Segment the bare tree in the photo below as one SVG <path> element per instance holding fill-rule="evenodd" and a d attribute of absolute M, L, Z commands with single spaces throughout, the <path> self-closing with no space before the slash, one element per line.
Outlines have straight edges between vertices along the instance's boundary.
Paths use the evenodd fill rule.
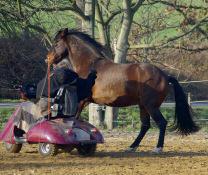
<path fill-rule="evenodd" d="M 132 61 L 146 61 L 161 65 L 176 71 L 175 65 L 168 65 L 164 60 L 160 60 L 158 56 L 162 49 L 174 49 L 183 50 L 189 52 L 199 52 L 208 50 L 207 44 L 208 36 L 207 32 L 208 26 L 208 19 L 207 12 L 208 6 L 207 1 L 201 0 L 196 3 L 191 0 L 184 1 L 180 0 L 175 1 L 163 0 L 124 0 L 120 1 L 110 0 L 59 0 L 53 1 L 49 0 L 41 1 L 35 4 L 35 1 L 11 0 L 0 0 L 0 25 L 1 35 L 8 36 L 20 35 L 25 36 L 29 33 L 39 34 L 43 36 L 43 40 L 50 44 L 52 43 L 54 32 L 63 27 L 72 27 L 81 26 L 83 30 L 100 41 L 106 48 L 105 54 L 110 58 L 114 59 L 115 63 L 122 63 L 126 62 L 126 58 L 131 58 Z M 107 107 L 105 117 L 108 128 L 112 128 L 116 112 L 114 109 Z M 96 106 L 89 112 L 95 116 L 89 120 L 94 121 L 99 125 L 102 119 L 98 112 L 101 107 Z M 112 48 L 116 38 L 116 43 L 115 52 Z M 127 52 L 130 55 L 127 57 Z"/>

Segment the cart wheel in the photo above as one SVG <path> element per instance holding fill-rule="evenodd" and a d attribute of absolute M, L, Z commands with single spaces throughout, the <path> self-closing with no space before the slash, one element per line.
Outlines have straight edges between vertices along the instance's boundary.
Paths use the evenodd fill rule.
<path fill-rule="evenodd" d="M 54 144 L 44 143 L 40 143 L 39 146 L 39 150 L 38 148 L 39 153 L 43 156 L 55 156 L 58 152 L 58 146 Z"/>
<path fill-rule="evenodd" d="M 4 142 L 5 147 L 8 152 L 13 153 L 19 153 L 22 147 L 22 144 L 11 144 L 7 142 Z"/>
<path fill-rule="evenodd" d="M 96 144 L 87 144 L 85 145 L 81 145 L 77 147 L 78 153 L 83 156 L 91 156 L 95 153 L 96 149 Z"/>

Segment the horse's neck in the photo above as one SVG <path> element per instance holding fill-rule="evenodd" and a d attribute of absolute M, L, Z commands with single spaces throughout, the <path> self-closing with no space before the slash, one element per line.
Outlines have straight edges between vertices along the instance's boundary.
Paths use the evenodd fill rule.
<path fill-rule="evenodd" d="M 96 69 L 96 65 L 102 60 L 106 58 L 102 57 L 102 55 L 94 54 L 96 53 L 88 51 L 84 52 L 83 50 L 82 54 L 79 54 L 75 56 L 75 53 L 72 61 L 72 65 L 75 71 L 83 78 L 87 77 L 87 76 L 91 70 Z M 74 52 L 77 53 L 78 53 L 78 51 Z"/>
<path fill-rule="evenodd" d="M 72 65 L 75 71 L 82 77 L 86 77 L 89 73 L 91 70 L 96 69 L 98 65 L 103 64 L 110 61 L 111 60 L 107 58 L 106 59 L 107 55 L 104 51 L 100 50 L 98 50 L 92 45 L 90 43 L 84 42 L 78 38 L 74 37 L 73 36 L 74 43 L 76 39 L 76 45 L 71 44 L 74 46 L 72 50 L 73 50 L 72 54 L 74 59 L 73 60 Z"/>
<path fill-rule="evenodd" d="M 74 66 L 74 71 L 82 78 L 86 78 L 90 72 L 90 71 L 95 70 L 98 72 L 102 66 L 103 66 L 107 64 L 114 64 L 110 59 L 100 58 L 96 58 L 98 59 L 91 60 L 88 62 L 84 62 L 84 65 L 83 62 L 79 64 L 76 64 L 76 66 Z"/>
<path fill-rule="evenodd" d="M 112 65 L 117 64 L 112 61 L 113 60 L 107 59 L 99 59 L 99 61 L 98 59 L 92 67 L 92 69 L 94 69 L 98 71 L 104 67 L 109 66 L 107 65 Z"/>

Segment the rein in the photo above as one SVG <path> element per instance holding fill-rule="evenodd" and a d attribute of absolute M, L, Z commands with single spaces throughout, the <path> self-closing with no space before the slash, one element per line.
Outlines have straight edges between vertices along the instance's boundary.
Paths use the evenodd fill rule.
<path fill-rule="evenodd" d="M 49 57 L 48 59 L 47 74 L 48 88 L 48 100 L 47 98 L 48 102 L 48 119 L 50 119 L 51 115 L 51 107 L 50 92 L 50 88 L 51 90 L 50 83 L 50 68 Z"/>

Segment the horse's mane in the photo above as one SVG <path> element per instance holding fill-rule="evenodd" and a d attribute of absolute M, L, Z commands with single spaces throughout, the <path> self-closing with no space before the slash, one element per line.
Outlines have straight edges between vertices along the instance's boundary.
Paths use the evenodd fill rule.
<path fill-rule="evenodd" d="M 74 35 L 85 41 L 86 41 L 93 45 L 102 56 L 106 57 L 105 54 L 102 53 L 102 51 L 104 52 L 106 48 L 100 43 L 98 42 L 85 32 L 81 32 L 77 29 L 68 29 L 68 31 L 67 35 Z M 61 39 L 60 33 L 61 34 L 63 32 L 63 28 L 62 30 L 58 31 L 56 35 L 55 36 L 54 40 L 56 41 L 60 39 Z"/>

